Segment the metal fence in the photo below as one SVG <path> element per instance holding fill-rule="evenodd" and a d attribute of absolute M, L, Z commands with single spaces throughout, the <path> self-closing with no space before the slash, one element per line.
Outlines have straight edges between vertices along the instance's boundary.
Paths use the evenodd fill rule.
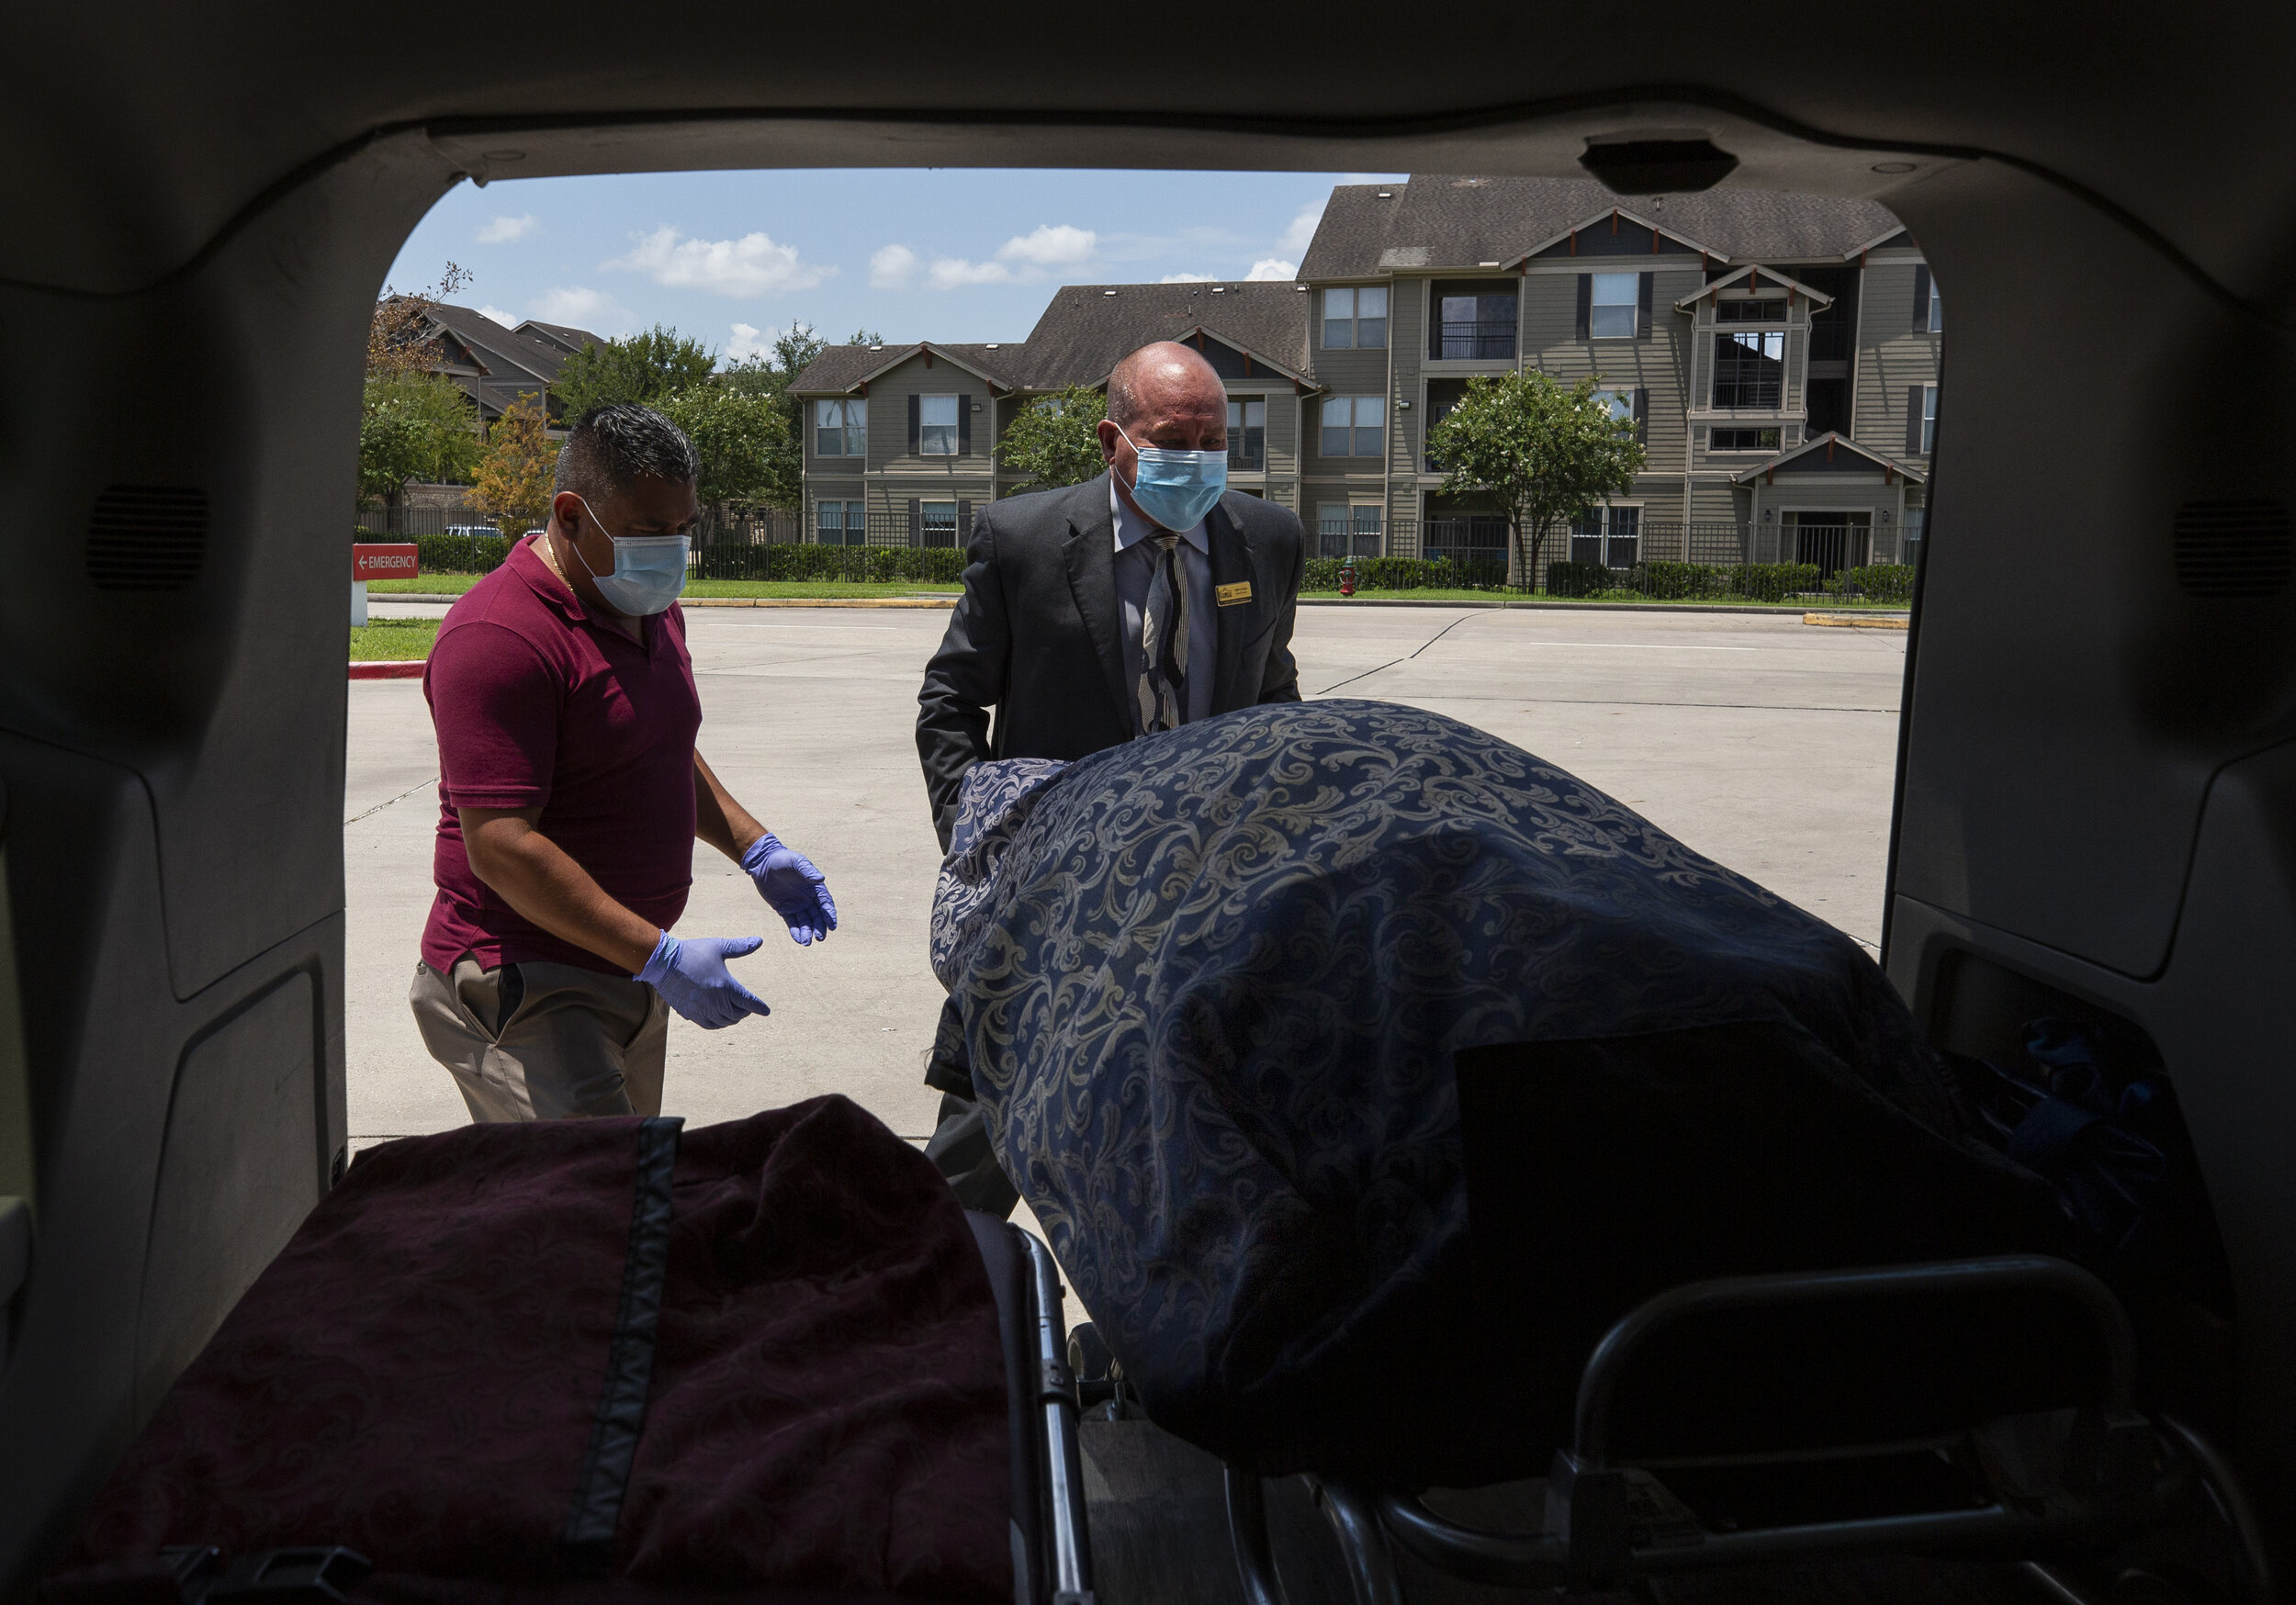
<path fill-rule="evenodd" d="M 375 535 L 411 540 L 450 534 L 516 536 L 534 526 L 522 521 L 501 519 L 471 503 L 402 504 L 393 507 L 378 503 L 360 504 L 355 511 L 355 527 Z M 724 544 L 754 545 L 800 543 L 805 539 L 805 521 L 801 513 L 775 509 L 705 509 L 694 544 L 701 548 Z"/>

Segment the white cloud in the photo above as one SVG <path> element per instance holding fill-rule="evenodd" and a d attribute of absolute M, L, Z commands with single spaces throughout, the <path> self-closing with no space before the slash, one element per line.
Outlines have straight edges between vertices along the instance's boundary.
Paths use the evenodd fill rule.
<path fill-rule="evenodd" d="M 614 336 L 629 330 L 635 323 L 634 315 L 608 293 L 580 286 L 555 286 L 529 302 L 529 315 L 543 321 L 580 327 Z"/>
<path fill-rule="evenodd" d="M 490 304 L 481 306 L 478 310 L 484 316 L 507 328 L 514 328 L 523 320 L 515 314 L 503 310 Z"/>
<path fill-rule="evenodd" d="M 1215 275 L 1182 272 L 1165 275 L 1159 282 L 1165 284 L 1194 283 L 1207 283 L 1215 281 Z"/>
<path fill-rule="evenodd" d="M 1077 265 L 1093 259 L 1098 239 L 1094 231 L 1067 225 L 1041 225 L 1026 236 L 1014 236 L 995 253 L 998 260 L 1009 262 L 1018 261 L 1041 267 Z"/>
<path fill-rule="evenodd" d="M 774 341 L 783 332 L 776 328 L 761 332 L 754 326 L 742 321 L 731 324 L 733 337 L 726 348 L 725 354 L 729 361 L 738 361 L 753 356 L 771 355 Z"/>
<path fill-rule="evenodd" d="M 978 285 L 1012 283 L 1041 276 L 1039 272 L 1025 269 L 1019 274 L 998 261 L 975 263 L 955 258 L 941 258 L 934 261 L 929 270 L 929 281 L 933 288 L 948 289 Z"/>
<path fill-rule="evenodd" d="M 515 217 L 498 215 L 477 230 L 476 239 L 479 243 L 493 244 L 508 243 L 525 238 L 538 227 L 538 219 L 532 213 Z"/>
<path fill-rule="evenodd" d="M 735 297 L 815 287 L 838 269 L 802 263 L 797 247 L 779 244 L 760 230 L 735 240 L 711 241 L 681 236 L 675 228 L 666 225 L 648 235 L 637 236 L 634 251 L 601 264 L 603 268 L 639 271 L 665 287 L 701 289 Z"/>
<path fill-rule="evenodd" d="M 1285 230 L 1278 242 L 1278 249 L 1292 253 L 1303 253 L 1308 247 L 1320 222 L 1324 208 L 1324 201 L 1320 199 L 1300 211 Z"/>
<path fill-rule="evenodd" d="M 906 289 L 914 283 L 919 262 L 917 253 L 905 244 L 887 244 L 870 257 L 870 281 L 872 287 L 884 289 Z"/>
<path fill-rule="evenodd" d="M 1273 258 L 1266 258 L 1256 261 L 1245 277 L 1248 282 L 1273 281 L 1289 281 L 1297 275 L 1297 263 Z"/>

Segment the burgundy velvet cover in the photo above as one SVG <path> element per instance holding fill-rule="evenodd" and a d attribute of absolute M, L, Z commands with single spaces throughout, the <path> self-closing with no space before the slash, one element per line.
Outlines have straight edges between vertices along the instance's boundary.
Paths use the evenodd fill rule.
<path fill-rule="evenodd" d="M 532 1585 L 550 1583 L 602 1387 L 628 1246 L 637 1155 L 636 1119 L 471 1127 L 370 1150 L 310 1218 L 178 1381 L 104 1489 L 75 1546 L 74 1566 L 129 1560 L 170 1544 L 216 1544 L 231 1555 L 287 1544 L 343 1543 L 390 1573 Z M 674 1173 L 670 1248 L 646 1423 L 622 1509 L 613 1570 L 656 1584 L 716 1583 L 955 1599 L 1010 1599 L 1010 1486 L 1005 1375 L 993 1295 L 961 1207 L 929 1162 L 849 1100 L 834 1095 L 682 1135 Z"/>

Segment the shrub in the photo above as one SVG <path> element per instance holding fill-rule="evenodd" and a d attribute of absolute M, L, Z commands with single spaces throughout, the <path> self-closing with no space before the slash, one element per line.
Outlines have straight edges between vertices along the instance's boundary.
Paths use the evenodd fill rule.
<path fill-rule="evenodd" d="M 1611 569 L 1603 564 L 1554 561 L 1547 565 L 1546 591 L 1552 596 L 1570 598 L 1593 598 L 1612 588 L 1617 583 Z"/>
<path fill-rule="evenodd" d="M 1730 594 L 1727 577 L 1730 570 L 1710 566 L 1679 562 L 1648 562 L 1636 566 L 1628 582 L 1640 596 L 1658 600 L 1700 600 Z"/>
<path fill-rule="evenodd" d="M 1873 602 L 1910 604 L 1915 568 L 1909 565 L 1886 565 L 1856 567 L 1840 571 L 1826 582 L 1825 589 L 1829 593 L 1842 597 L 1861 597 Z"/>
<path fill-rule="evenodd" d="M 1728 579 L 1727 593 L 1752 601 L 1781 602 L 1797 594 L 1817 591 L 1819 586 L 1819 568 L 1814 564 L 1749 564 L 1723 570 Z"/>
<path fill-rule="evenodd" d="M 790 544 L 732 544 L 709 546 L 694 554 L 693 570 L 698 578 L 715 579 L 802 582 L 952 584 L 961 579 L 965 565 L 965 552 L 956 547 L 861 547 Z"/>
<path fill-rule="evenodd" d="M 418 549 L 418 571 L 423 573 L 454 574 L 486 574 L 499 567 L 505 559 L 513 540 L 503 536 L 474 536 L 438 534 L 413 537 Z M 389 540 L 394 537 L 383 536 L 376 538 Z"/>
<path fill-rule="evenodd" d="M 1403 557 L 1365 557 L 1353 560 L 1312 556 L 1306 561 L 1302 589 L 1311 592 L 1331 592 L 1340 589 L 1340 569 L 1351 560 L 1357 573 L 1357 590 L 1474 589 L 1503 589 L 1505 574 L 1503 563 L 1464 565 L 1449 561 Z"/>

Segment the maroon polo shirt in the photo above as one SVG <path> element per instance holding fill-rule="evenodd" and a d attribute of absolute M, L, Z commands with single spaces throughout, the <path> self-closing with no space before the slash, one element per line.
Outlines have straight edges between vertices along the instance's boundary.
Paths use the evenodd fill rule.
<path fill-rule="evenodd" d="M 695 826 L 694 751 L 701 713 L 679 607 L 642 622 L 642 645 L 593 616 L 526 542 L 449 609 L 428 661 L 422 682 L 437 735 L 442 771 L 433 876 L 438 891 L 422 939 L 422 959 L 444 973 L 467 953 L 486 968 L 531 960 L 554 961 L 621 975 L 621 967 L 531 925 L 474 875 L 467 856 L 457 809 L 540 809 L 538 828 L 623 905 L 665 929 L 675 924 L 689 896 Z"/>

